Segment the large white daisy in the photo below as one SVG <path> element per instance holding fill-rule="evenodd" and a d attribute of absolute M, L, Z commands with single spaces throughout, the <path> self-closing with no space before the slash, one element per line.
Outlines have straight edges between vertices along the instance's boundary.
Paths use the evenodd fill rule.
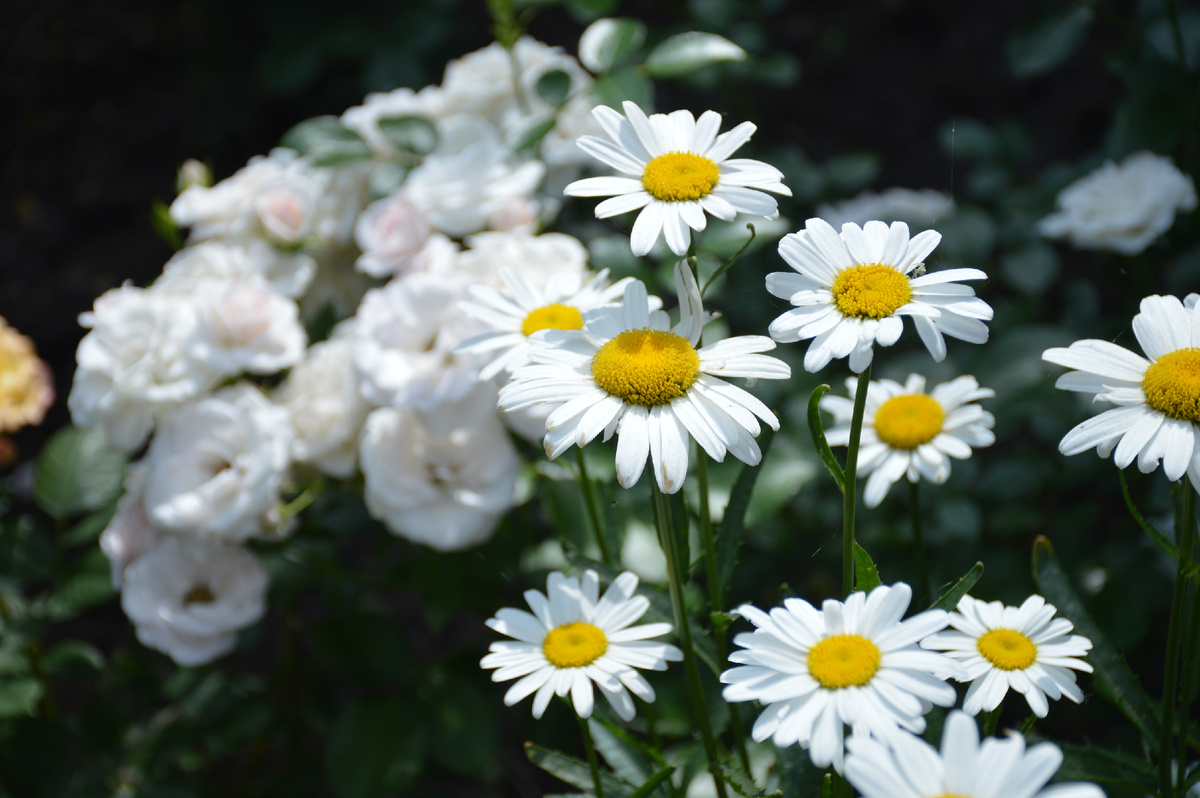
<path fill-rule="evenodd" d="M 869 221 L 862 228 L 852 223 L 843 224 L 840 236 L 827 222 L 814 217 L 806 222 L 805 229 L 785 236 L 779 244 L 779 255 L 796 271 L 769 273 L 766 283 L 768 291 L 796 306 L 772 321 L 769 332 L 779 343 L 814 339 L 804 357 L 804 369 L 814 373 L 834 359 L 849 356 L 850 369 L 859 374 L 871 363 L 874 343 L 888 347 L 897 341 L 903 329 L 901 317 L 911 316 L 920 338 L 936 361 L 946 358 L 945 335 L 974 343 L 985 343 L 989 335 L 985 321 L 992 319 L 993 309 L 958 281 L 987 279 L 983 271 L 967 268 L 950 269 L 925 274 L 924 260 L 940 242 L 941 234 L 929 229 L 911 238 L 906 223 Z"/>
<path fill-rule="evenodd" d="M 1057 609 L 1035 594 L 1018 607 L 1005 606 L 1000 601 L 987 603 L 968 596 L 962 598 L 948 620 L 954 630 L 943 631 L 921 641 L 922 648 L 945 651 L 965 666 L 970 685 L 962 709 L 972 715 L 997 708 L 1010 687 L 1024 695 L 1032 711 L 1040 718 L 1048 713 L 1048 698 L 1056 700 L 1063 696 L 1078 704 L 1083 697 L 1071 668 L 1091 673 L 1092 667 L 1081 659 L 1092 647 L 1091 641 L 1081 635 L 1069 635 L 1074 626 L 1069 620 L 1053 617 Z"/>
<path fill-rule="evenodd" d="M 886 741 L 854 736 L 848 742 L 849 753 L 846 760 L 846 779 L 865 798 L 1052 798 L 1104 798 L 1104 792 L 1094 784 L 1083 782 L 1062 783 L 1043 789 L 1064 760 L 1061 751 L 1054 743 L 1045 742 L 1026 749 L 1024 737 L 1016 733 L 1005 738 L 989 738 L 981 743 L 975 721 L 963 712 L 954 711 L 948 714 L 942 735 L 941 751 L 915 736 L 905 735 Z"/>
<path fill-rule="evenodd" d="M 690 243 L 689 229 L 700 231 L 706 228 L 706 213 L 729 222 L 740 212 L 772 219 L 778 216 L 777 201 L 763 191 L 791 196 L 778 169 L 757 160 L 729 158 L 755 131 L 757 127 L 748 121 L 718 136 L 722 116 L 713 111 L 705 111 L 697 121 L 688 110 L 647 116 L 635 103 L 625 101 L 625 116 L 606 106 L 594 107 L 593 114 L 611 141 L 584 135 L 577 142 L 581 149 L 626 176 L 593 177 L 572 182 L 563 190 L 567 196 L 612 197 L 595 207 L 596 218 L 606 218 L 642 208 L 631 232 L 631 249 L 638 256 L 647 254 L 662 233 L 674 254 L 685 255 Z"/>
<path fill-rule="evenodd" d="M 529 356 L 532 364 L 517 370 L 499 395 L 499 407 L 507 412 L 545 404 L 558 404 L 546 419 L 545 451 L 552 460 L 573 445 L 584 446 L 603 432 L 605 441 L 617 433 L 616 467 L 619 484 L 628 488 L 638 481 L 649 455 L 659 489 L 668 494 L 681 489 L 688 470 L 689 435 L 717 462 L 728 452 L 752 466 L 762 458 L 755 437 L 760 431 L 759 418 L 778 430 L 778 419 L 758 398 L 721 378 L 785 379 L 791 376 L 787 363 L 759 353 L 773 349 L 776 344 L 765 336 L 738 336 L 697 348 L 706 316 L 694 277 L 684 261 L 676 264 L 675 281 L 681 304 L 679 323 L 672 328 L 664 311 L 653 311 L 643 283 L 635 281 L 628 286 L 620 305 L 596 309 L 585 315 L 585 328 L 576 331 L 548 330 L 535 334 Z"/>
<path fill-rule="evenodd" d="M 668 622 L 630 626 L 648 610 L 650 600 L 634 593 L 639 579 L 631 572 L 623 572 L 600 598 L 596 571 L 586 570 L 580 579 L 552 571 L 547 580 L 547 593 L 529 589 L 524 595 L 533 613 L 506 607 L 486 622 L 489 627 L 516 640 L 493 642 L 480 667 L 497 669 L 491 677 L 496 682 L 519 678 L 504 696 L 507 707 L 534 693 L 533 716 L 540 719 L 553 695 L 571 695 L 576 712 L 583 718 L 590 717 L 594 705 L 593 684 L 602 692 L 618 715 L 627 721 L 635 717 L 631 692 L 649 703 L 656 699 L 652 686 L 634 669 L 665 670 L 667 661 L 682 661 L 682 652 L 673 645 L 648 640 L 673 631 Z"/>
<path fill-rule="evenodd" d="M 911 373 L 903 385 L 892 380 L 871 381 L 868 387 L 857 467 L 860 474 L 869 475 L 864 492 L 864 504 L 869 507 L 877 506 L 894 483 L 905 476 L 914 483 L 923 478 L 936 484 L 944 483 L 951 473 L 951 458 L 964 459 L 971 457 L 973 447 L 990 446 L 994 441 L 994 416 L 972 401 L 995 396 L 994 390 L 980 387 L 973 376 L 963 376 L 925 391 L 925 376 Z M 849 377 L 846 382 L 850 397 L 826 396 L 821 401 L 821 408 L 833 414 L 836 425 L 828 430 L 827 439 L 831 446 L 848 445 L 858 380 Z"/>
<path fill-rule="evenodd" d="M 498 271 L 504 290 L 485 285 L 475 285 L 469 288 L 474 301 L 460 301 L 460 310 L 489 326 L 489 330 L 460 344 L 455 351 L 492 354 L 492 360 L 480 370 L 480 379 L 488 380 L 503 371 L 512 372 L 529 362 L 529 335 L 544 329 L 577 330 L 583 327 L 583 313 L 618 301 L 633 278 L 626 278 L 609 285 L 608 270 L 603 270 L 584 282 L 584 275 L 576 273 L 555 274 L 543 284 L 536 284 L 512 269 L 504 268 Z"/>
<path fill-rule="evenodd" d="M 1057 379 L 1056 388 L 1095 395 L 1094 401 L 1117 405 L 1073 428 L 1060 442 L 1059 451 L 1069 456 L 1094 448 L 1103 457 L 1111 456 L 1118 467 L 1124 469 L 1136 458 L 1140 472 L 1154 472 L 1161 460 L 1166 477 L 1173 481 L 1188 473 L 1193 485 L 1200 491 L 1200 351 L 1200 294 L 1189 294 L 1182 302 L 1174 296 L 1152 296 L 1144 298 L 1131 326 L 1146 358 L 1110 342 L 1090 339 L 1078 341 L 1065 348 L 1054 348 L 1044 351 L 1043 360 L 1073 369 Z"/>
<path fill-rule="evenodd" d="M 920 649 L 918 642 L 945 627 L 948 613 L 932 609 L 901 622 L 913 595 L 908 585 L 899 583 L 849 595 L 845 603 L 829 599 L 819 609 L 796 597 L 767 613 L 747 604 L 736 611 L 758 627 L 754 632 L 738 634 L 733 641 L 743 649 L 729 655 L 737 666 L 721 674 L 724 698 L 731 702 L 756 700 L 767 705 L 751 731 L 755 742 L 771 738 L 781 747 L 797 744 L 807 749 L 814 765 L 842 770 L 844 726 L 849 725 L 855 734 L 891 739 L 903 728 L 920 734 L 925 728 L 924 714 L 935 704 L 948 707 L 956 701 L 956 691 L 943 680 L 964 674 L 963 667 L 947 656 Z"/>

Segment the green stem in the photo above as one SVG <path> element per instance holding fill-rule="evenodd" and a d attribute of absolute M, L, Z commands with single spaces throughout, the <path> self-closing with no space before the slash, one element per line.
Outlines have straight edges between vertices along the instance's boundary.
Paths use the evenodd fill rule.
<path fill-rule="evenodd" d="M 854 555 L 855 517 L 857 493 L 856 489 L 857 461 L 865 408 L 865 403 L 870 380 L 871 366 L 869 366 L 859 375 L 852 417 L 845 470 L 845 489 L 843 495 L 843 530 L 842 572 L 843 599 L 853 591 L 855 562 Z"/>
<path fill-rule="evenodd" d="M 689 688 L 689 694 L 696 723 L 699 727 L 708 763 L 708 769 L 712 773 L 719 798 L 728 798 L 726 786 L 717 765 L 719 759 L 715 739 L 707 711 L 683 594 L 684 569 L 671 519 L 671 513 L 667 498 L 658 487 L 656 482 L 651 480 L 655 520 L 661 544 L 667 563 L 669 590 L 675 618 L 677 632 L 683 653 Z"/>
<path fill-rule="evenodd" d="M 579 721 L 584 743 L 587 758 L 597 798 L 604 798 L 604 794 L 596 750 L 590 731 L 588 719 L 579 716 Z"/>
<path fill-rule="evenodd" d="M 1177 542 L 1179 549 L 1178 570 L 1173 593 L 1168 632 L 1162 703 L 1162 733 L 1159 751 L 1159 772 L 1160 794 L 1165 798 L 1177 794 L 1171 767 L 1175 748 L 1172 744 L 1175 722 L 1175 713 L 1178 696 L 1178 678 L 1183 635 L 1182 631 L 1187 584 L 1186 574 L 1192 560 L 1196 515 L 1196 493 L 1185 480 L 1184 487 L 1183 507 L 1177 519 Z M 1180 742 L 1186 745 L 1186 729 L 1187 719 L 1183 716 L 1181 723 L 1184 740 Z M 1186 769 L 1186 760 L 1181 760 L 1178 765 L 1181 770 Z"/>
<path fill-rule="evenodd" d="M 600 510 L 595 485 L 591 478 L 587 468 L 585 455 L 582 448 L 577 448 L 576 453 L 579 472 L 579 482 L 583 495 L 586 509 L 603 562 L 611 568 L 617 568 L 618 564 L 608 546 L 606 530 Z"/>
<path fill-rule="evenodd" d="M 994 736 L 998 723 L 1002 707 L 1002 703 L 994 709 L 986 713 L 984 725 L 984 737 Z"/>
<path fill-rule="evenodd" d="M 913 551 L 917 574 L 917 588 L 915 592 L 918 598 L 918 606 L 923 606 L 933 594 L 931 588 L 928 564 L 923 538 L 920 504 L 919 482 L 909 482 L 910 488 L 910 511 L 913 540 Z"/>

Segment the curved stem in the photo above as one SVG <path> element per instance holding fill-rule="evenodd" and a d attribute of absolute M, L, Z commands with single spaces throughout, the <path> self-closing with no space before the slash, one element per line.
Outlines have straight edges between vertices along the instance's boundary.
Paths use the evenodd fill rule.
<path fill-rule="evenodd" d="M 843 574 L 843 599 L 853 591 L 855 562 L 854 553 L 855 517 L 857 494 L 856 488 L 857 462 L 867 393 L 870 380 L 871 366 L 869 366 L 859 375 L 853 410 L 845 470 L 845 488 L 843 496 L 843 550 L 842 554 Z"/>
<path fill-rule="evenodd" d="M 1159 752 L 1159 776 L 1160 794 L 1165 798 L 1177 794 L 1172 769 L 1174 750 L 1172 736 L 1174 731 L 1180 658 L 1182 646 L 1182 628 L 1187 585 L 1187 573 L 1192 561 L 1196 516 L 1196 492 L 1186 480 L 1184 486 L 1183 508 L 1177 520 L 1177 542 L 1179 549 L 1178 569 L 1173 594 L 1168 631 L 1162 702 L 1162 728 Z M 1181 717 L 1182 731 L 1180 735 L 1186 741 L 1187 717 Z M 1179 767 L 1182 772 L 1186 767 L 1186 762 L 1180 760 Z M 1185 781 L 1181 776 L 1178 783 Z"/>

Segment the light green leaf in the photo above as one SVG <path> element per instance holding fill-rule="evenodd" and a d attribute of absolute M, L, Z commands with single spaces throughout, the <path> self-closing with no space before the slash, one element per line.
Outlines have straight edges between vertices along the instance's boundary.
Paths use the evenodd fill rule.
<path fill-rule="evenodd" d="M 623 101 L 630 101 L 644 109 L 650 108 L 653 100 L 653 83 L 640 71 L 632 67 L 622 67 L 602 76 L 595 81 L 592 87 L 592 96 L 596 104 L 607 105 L 614 108 L 620 109 Z"/>
<path fill-rule="evenodd" d="M 586 762 L 566 754 L 531 743 L 526 743 L 525 749 L 528 759 L 541 769 L 576 788 L 590 792 L 593 788 L 593 780 L 589 766 Z M 601 784 L 606 798 L 629 798 L 635 786 L 615 777 L 606 771 L 601 771 Z"/>
<path fill-rule="evenodd" d="M 589 728 L 597 751 L 609 767 L 621 778 L 632 784 L 641 784 L 651 777 L 651 762 L 642 753 L 621 739 L 610 730 L 595 719 L 589 719 Z"/>
<path fill-rule="evenodd" d="M 569 96 L 571 87 L 571 77 L 563 70 L 552 70 L 542 74 L 537 83 L 537 90 L 542 99 L 551 106 L 557 108 L 561 106 Z"/>
<path fill-rule="evenodd" d="M 34 497 L 39 506 L 52 517 L 58 520 L 102 507 L 111 501 L 120 493 L 127 457 L 109 448 L 99 427 L 88 429 L 65 427 L 54 434 L 42 449 L 35 467 Z"/>
<path fill-rule="evenodd" d="M 1021 26 L 1010 36 L 1006 48 L 1011 72 L 1018 77 L 1031 77 L 1051 71 L 1069 58 L 1083 43 L 1095 14 L 1089 5 L 1073 3 L 1044 10 Z"/>
<path fill-rule="evenodd" d="M 346 128 L 336 116 L 321 116 L 299 123 L 284 134 L 279 144 L 309 157 L 316 166 L 333 166 L 371 158 L 372 150 L 358 134 Z"/>
<path fill-rule="evenodd" d="M 931 609 L 940 609 L 948 611 L 954 610 L 958 603 L 980 579 L 984 571 L 984 565 L 978 561 L 971 569 L 948 590 L 931 605 Z"/>
<path fill-rule="evenodd" d="M 882 583 L 876 566 L 866 549 L 855 540 L 853 550 L 855 562 L 855 591 L 868 592 Z"/>
<path fill-rule="evenodd" d="M 0 718 L 8 718 L 20 716 L 35 716 L 37 706 L 44 692 L 43 684 L 39 679 L 32 677 L 22 677 L 9 679 L 0 679 Z"/>
<path fill-rule="evenodd" d="M 745 60 L 746 54 L 743 49 L 729 40 L 715 34 L 699 32 L 689 32 L 670 37 L 654 48 L 647 57 L 645 65 L 649 75 L 656 78 L 677 77 L 714 63 Z"/>
<path fill-rule="evenodd" d="M 591 24 L 580 37 L 578 48 L 580 62 L 591 72 L 598 75 L 609 72 L 619 63 L 638 49 L 645 40 L 646 30 L 645 24 L 635 19 L 623 18 L 602 18 Z"/>
<path fill-rule="evenodd" d="M 379 129 L 394 147 L 398 150 L 419 156 L 425 156 L 436 147 L 438 137 L 436 130 L 430 122 L 422 117 L 412 115 L 380 119 L 378 123 Z"/>

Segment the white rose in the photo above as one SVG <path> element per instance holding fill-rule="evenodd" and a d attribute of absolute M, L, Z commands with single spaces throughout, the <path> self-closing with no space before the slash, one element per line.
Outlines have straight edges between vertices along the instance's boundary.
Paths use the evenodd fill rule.
<path fill-rule="evenodd" d="M 349 337 L 344 334 L 311 346 L 302 361 L 291 369 L 287 378 L 273 395 L 273 400 L 289 412 L 295 433 L 293 455 L 295 460 L 312 465 L 330 476 L 345 478 L 352 475 L 357 464 L 357 440 L 369 408 L 359 392 L 358 380 L 351 355 L 352 346 Z"/>
<path fill-rule="evenodd" d="M 255 387 L 240 383 L 182 408 L 164 419 L 144 459 L 149 472 L 145 488 L 145 508 L 150 521 L 161 530 L 207 538 L 241 541 L 264 531 L 264 520 L 277 503 L 289 463 L 293 435 L 287 411 L 270 403 Z"/>
<path fill-rule="evenodd" d="M 154 284 L 156 290 L 181 294 L 192 294 L 201 283 L 213 278 L 223 279 L 244 276 L 260 276 L 286 297 L 297 298 L 304 294 L 316 274 L 316 263 L 309 255 L 283 252 L 262 239 L 245 238 L 212 240 L 189 246 L 176 253 L 166 264 L 162 274 Z"/>
<path fill-rule="evenodd" d="M 102 552 L 110 563 L 113 587 L 120 589 L 125 569 L 158 542 L 160 535 L 147 516 L 144 507 L 144 486 L 146 478 L 145 463 L 139 462 L 130 466 L 124 481 L 124 493 L 118 503 L 115 514 L 100 536 L 99 543 Z"/>
<path fill-rule="evenodd" d="M 414 413 L 388 408 L 373 410 L 365 425 L 361 443 L 361 463 L 365 481 L 364 499 L 369 512 L 396 535 L 441 551 L 459 550 L 483 543 L 492 535 L 500 518 L 512 505 L 520 459 L 502 426 L 493 416 L 474 426 L 456 429 L 446 435 L 434 435 L 422 424 Z"/>
<path fill-rule="evenodd" d="M 1177 212 L 1190 212 L 1198 206 L 1193 179 L 1178 170 L 1169 158 L 1142 151 L 1129 156 L 1119 165 L 1109 162 L 1066 187 L 1057 198 L 1058 211 L 1042 220 L 1039 226 L 1042 235 L 1053 238 L 1067 238 L 1074 246 L 1084 249 L 1110 250 L 1125 255 L 1139 254 L 1172 226 Z"/>
<path fill-rule="evenodd" d="M 467 279 L 456 273 L 415 272 L 395 280 L 383 287 L 368 292 L 358 310 L 353 335 L 353 359 L 361 380 L 361 392 L 372 404 L 433 410 L 442 405 L 462 399 L 477 385 L 482 359 L 480 355 L 453 351 L 458 344 L 483 330 L 482 324 L 457 310 L 458 302 L 467 295 Z"/>
<path fill-rule="evenodd" d="M 125 452 L 141 448 L 160 415 L 212 388 L 222 376 L 196 356 L 193 350 L 198 321 L 195 308 L 189 300 L 155 290 L 126 286 L 108 291 L 95 301 L 93 311 L 80 315 L 80 324 L 92 330 L 81 340 L 77 352 L 78 365 L 68 402 L 74 424 L 83 427 L 101 426 L 110 445 Z"/>
<path fill-rule="evenodd" d="M 817 215 L 838 230 L 844 223 L 853 223 L 862 226 L 869 220 L 878 220 L 886 222 L 901 221 L 927 226 L 954 214 L 956 208 L 953 198 L 944 193 L 929 189 L 918 190 L 896 187 L 879 192 L 865 191 L 852 198 L 831 205 L 826 203 L 817 207 Z"/>
<path fill-rule="evenodd" d="M 207 663 L 229 652 L 235 645 L 237 631 L 257 622 L 264 615 L 268 575 L 254 555 L 244 548 L 223 544 L 207 545 L 166 536 L 127 568 L 121 596 L 122 609 L 135 625 L 138 639 L 148 647 L 165 653 L 181 666 L 194 666 Z"/>
<path fill-rule="evenodd" d="M 424 248 L 432 232 L 421 212 L 403 193 L 397 193 L 370 204 L 359 216 L 355 226 L 355 239 L 363 254 L 356 260 L 356 268 L 374 277 L 386 277 L 408 270 L 414 257 Z"/>
<path fill-rule="evenodd" d="M 544 285 L 553 279 L 583 279 L 586 273 L 588 252 L 581 242 L 567 234 L 549 233 L 536 236 L 520 232 L 485 232 L 471 236 L 466 241 L 469 248 L 459 253 L 455 262 L 455 269 L 470 276 L 475 283 L 499 288 L 504 285 L 499 276 L 500 269 L 511 269 L 533 284 Z"/>
<path fill-rule="evenodd" d="M 196 346 L 200 357 L 214 369 L 226 375 L 233 375 L 245 371 L 257 374 L 273 374 L 296 363 L 303 355 L 307 341 L 305 332 L 299 321 L 299 310 L 296 303 L 278 292 L 262 278 L 250 275 L 220 280 L 208 280 L 201 283 L 195 296 L 199 322 Z"/>
<path fill-rule="evenodd" d="M 385 93 L 370 93 L 365 99 L 363 105 L 353 107 L 344 112 L 341 119 L 343 125 L 363 138 L 377 156 L 386 159 L 396 154 L 396 148 L 379 128 L 379 120 L 416 116 L 435 122 L 442 114 L 445 105 L 440 87 L 430 86 L 417 92 L 405 87 Z"/>

